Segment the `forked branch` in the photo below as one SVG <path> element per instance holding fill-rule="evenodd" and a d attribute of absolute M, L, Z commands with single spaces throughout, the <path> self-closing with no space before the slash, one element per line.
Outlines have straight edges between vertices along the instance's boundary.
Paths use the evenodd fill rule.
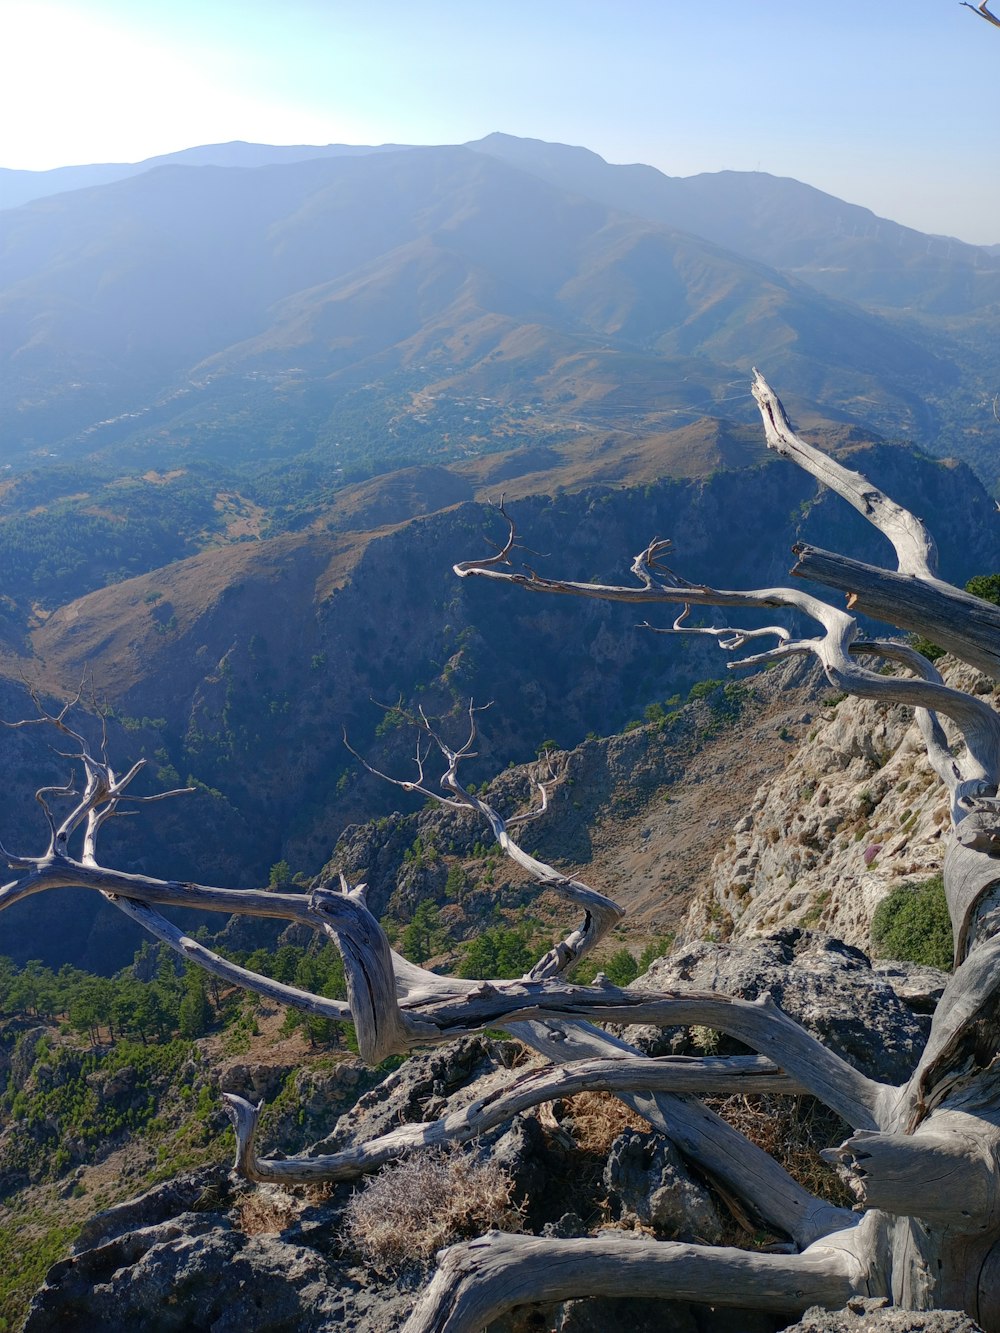
<path fill-rule="evenodd" d="M 236 1171 L 249 1180 L 290 1184 L 353 1179 L 415 1149 L 440 1147 L 469 1141 L 539 1104 L 583 1092 L 666 1092 L 724 1096 L 734 1094 L 800 1093 L 804 1090 L 769 1061 L 760 1057 L 705 1058 L 667 1057 L 660 1059 L 623 1055 L 619 1058 L 598 1058 L 530 1071 L 495 1091 L 435 1121 L 404 1124 L 386 1134 L 333 1155 L 263 1160 L 256 1156 L 255 1142 L 261 1103 L 256 1106 L 232 1094 L 223 1094 L 237 1137 Z"/>
<path fill-rule="evenodd" d="M 402 780 L 378 771 L 350 745 L 345 734 L 344 744 L 368 771 L 385 781 L 449 809 L 471 811 L 485 820 L 503 853 L 545 887 L 585 909 L 582 923 L 544 955 L 525 976 L 533 980 L 559 976 L 584 958 L 625 915 L 617 903 L 574 877 L 563 875 L 552 866 L 529 854 L 510 835 L 510 828 L 537 819 L 546 812 L 551 791 L 562 779 L 553 771 L 534 780 L 538 803 L 535 808 L 505 819 L 483 796 L 470 792 L 459 777 L 462 763 L 474 757 L 478 734 L 477 714 L 483 710 L 470 702 L 468 708 L 469 729 L 466 739 L 459 747 L 450 746 L 421 709 L 418 718 L 409 718 L 419 730 L 414 764 L 418 773 L 415 780 Z M 433 748 L 445 763 L 438 789 L 429 784 L 425 766 Z M 496 559 L 508 555 L 513 537 L 509 540 Z"/>

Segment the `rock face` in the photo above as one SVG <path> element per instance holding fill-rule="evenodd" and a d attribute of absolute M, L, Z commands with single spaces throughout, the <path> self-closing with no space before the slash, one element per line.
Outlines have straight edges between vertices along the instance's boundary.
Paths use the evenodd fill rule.
<path fill-rule="evenodd" d="M 721 1241 L 722 1227 L 717 1210 L 707 1190 L 693 1180 L 672 1144 L 655 1134 L 627 1129 L 614 1143 L 603 1174 L 604 1184 L 619 1206 L 621 1219 L 649 1228 L 669 1238 L 687 1242 L 711 1244 Z"/>
<path fill-rule="evenodd" d="M 831 1312 L 815 1307 L 805 1313 L 801 1320 L 786 1329 L 783 1333 L 981 1333 L 979 1325 L 962 1313 L 954 1311 L 911 1312 L 886 1309 L 882 1300 L 870 1299 L 860 1299 L 850 1302 L 845 1311 Z"/>
<path fill-rule="evenodd" d="M 924 990 L 933 973 L 943 983 L 943 974 L 899 963 L 886 973 L 875 970 L 866 954 L 829 936 L 791 926 L 768 937 L 724 944 L 701 940 L 655 963 L 631 988 L 650 990 L 705 989 L 750 1000 L 768 992 L 779 1008 L 805 1026 L 829 1048 L 872 1077 L 900 1084 L 909 1076 L 923 1046 L 929 1020 L 918 1010 Z M 627 1029 L 628 1035 L 651 1051 L 676 1050 L 689 1039 L 685 1032 L 640 1027 Z M 918 978 L 907 985 L 912 970 Z"/>
<path fill-rule="evenodd" d="M 188 1330 L 209 1330 L 213 1333 L 297 1333 L 338 1328 L 354 1333 L 399 1327 L 413 1303 L 412 1282 L 387 1283 L 374 1293 L 354 1265 L 334 1263 L 313 1235 L 306 1241 L 309 1218 L 279 1233 L 248 1234 L 223 1213 L 187 1211 L 156 1224 L 121 1233 L 55 1267 L 34 1300 L 24 1327 L 26 1333 L 61 1333 L 65 1330 L 129 1329 L 141 1333 L 184 1333 Z M 317 1219 L 315 1229 L 324 1230 L 324 1219 Z"/>
<path fill-rule="evenodd" d="M 949 823 L 946 794 L 929 764 L 911 710 L 869 701 L 838 701 L 832 691 L 824 696 L 806 740 L 795 750 L 781 776 L 761 787 L 715 860 L 705 888 L 693 901 L 683 932 L 684 939 L 744 937 L 770 932 L 778 925 L 816 926 L 862 948 L 869 948 L 872 916 L 879 902 L 900 883 L 925 880 L 940 870 Z M 994 698 L 994 684 L 967 667 L 952 663 L 943 673 L 950 684 Z"/>

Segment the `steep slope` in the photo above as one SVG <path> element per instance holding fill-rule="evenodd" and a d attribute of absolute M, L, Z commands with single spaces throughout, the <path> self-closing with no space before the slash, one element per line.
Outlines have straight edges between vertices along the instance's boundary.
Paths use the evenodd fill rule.
<path fill-rule="evenodd" d="M 683 178 L 667 176 L 647 165 L 611 165 L 587 149 L 494 133 L 467 146 L 503 160 L 559 185 L 664 225 L 694 233 L 721 246 L 797 276 L 823 292 L 874 308 L 920 310 L 940 315 L 969 313 L 1000 301 L 1000 264 L 990 248 L 973 246 L 951 238 L 927 236 L 795 180 L 760 173 L 726 171 Z"/>
<path fill-rule="evenodd" d="M 269 866 L 286 858 L 296 870 L 315 871 L 346 824 L 393 807 L 393 791 L 360 773 L 340 740 L 345 725 L 356 747 L 396 772 L 411 763 L 409 736 L 371 702 L 419 704 L 459 726 L 470 696 L 494 702 L 483 736 L 480 777 L 530 757 L 546 739 L 571 747 L 592 731 L 607 734 L 725 668 L 712 643 L 648 637 L 628 608 L 533 597 L 457 581 L 450 569 L 456 559 L 476 554 L 502 527 L 495 515 L 467 503 L 373 535 L 316 530 L 224 547 L 97 591 L 60 608 L 30 634 L 33 656 L 3 659 L 13 692 L 23 676 L 62 694 L 90 678 L 115 711 L 120 758 L 149 757 L 151 786 L 173 786 L 191 774 L 200 785 L 197 796 L 109 830 L 108 854 L 122 867 L 140 861 L 148 872 L 243 885 L 266 880 Z M 878 559 L 878 538 L 792 468 L 769 464 L 700 480 L 663 481 L 626 490 L 603 488 L 519 501 L 515 510 L 524 539 L 534 551 L 559 553 L 531 562 L 564 573 L 620 582 L 637 547 L 657 532 L 677 536 L 679 570 L 721 585 L 779 585 L 787 577 L 787 548 L 799 537 Z M 885 446 L 865 450 L 856 462 L 936 527 L 956 579 L 1000 565 L 994 507 L 968 471 Z M 40 830 L 17 823 L 3 830 L 3 844 L 32 848 Z M 39 761 L 24 755 L 13 770 L 30 793 Z M 42 909 L 33 904 L 6 924 L 16 933 Z M 64 779 L 47 756 L 43 780 Z"/>
<path fill-rule="evenodd" d="M 812 727 L 780 777 L 759 789 L 724 844 L 691 908 L 684 934 L 694 940 L 713 930 L 742 939 L 787 925 L 813 926 L 865 949 L 870 949 L 872 919 L 878 904 L 900 885 L 922 882 L 940 871 L 950 822 L 947 796 L 930 765 L 911 710 L 867 701 L 842 699 L 826 689 Z M 999 701 L 994 683 L 954 661 L 944 670 L 949 684 Z"/>
<path fill-rule="evenodd" d="M 55 442 L 91 453 L 131 437 L 157 466 L 179 448 L 219 457 L 219 434 L 238 429 L 253 451 L 291 430 L 298 452 L 337 434 L 364 431 L 372 398 L 352 404 L 345 397 L 377 386 L 378 410 L 405 427 L 416 462 L 428 444 L 412 426 L 415 394 L 494 394 L 493 430 L 510 433 L 504 412 L 537 398 L 546 410 L 577 397 L 589 357 L 612 390 L 628 386 L 631 396 L 613 424 L 634 429 L 649 412 L 685 410 L 725 396 L 734 370 L 762 357 L 789 392 L 848 415 L 860 408 L 916 430 L 923 421 L 917 384 L 943 389 L 955 382 L 955 369 L 888 324 L 710 243 L 564 189 L 490 156 L 460 146 L 329 157 L 247 169 L 169 165 L 100 187 L 59 195 L 0 214 L 0 362 L 5 368 L 3 406 L 10 420 L 8 457 Z"/>

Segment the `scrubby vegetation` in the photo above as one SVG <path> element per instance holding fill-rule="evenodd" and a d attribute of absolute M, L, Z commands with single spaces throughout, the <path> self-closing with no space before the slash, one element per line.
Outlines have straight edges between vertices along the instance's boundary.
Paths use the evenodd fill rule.
<path fill-rule="evenodd" d="M 393 1268 L 406 1262 L 430 1262 L 436 1251 L 462 1237 L 478 1235 L 491 1228 L 520 1231 L 518 1210 L 510 1203 L 514 1183 L 496 1163 L 478 1160 L 459 1149 L 451 1152 L 433 1151 L 406 1158 L 367 1180 L 363 1188 L 354 1195 L 346 1211 L 344 1240 L 377 1269 Z"/>
<path fill-rule="evenodd" d="M 912 962 L 950 970 L 953 959 L 952 929 L 941 874 L 919 883 L 901 885 L 890 893 L 877 907 L 872 921 L 872 949 L 876 957 Z"/>

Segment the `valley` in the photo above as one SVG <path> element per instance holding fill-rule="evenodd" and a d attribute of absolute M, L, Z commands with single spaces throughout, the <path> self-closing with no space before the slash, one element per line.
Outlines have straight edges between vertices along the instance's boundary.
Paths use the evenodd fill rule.
<path fill-rule="evenodd" d="M 102 832 L 102 860 L 123 871 L 189 882 L 302 894 L 343 872 L 368 884 L 368 906 L 406 959 L 450 977 L 518 977 L 566 931 L 566 907 L 501 858 L 482 827 L 380 781 L 352 755 L 397 778 L 412 775 L 415 715 L 457 736 L 473 700 L 487 708 L 469 778 L 506 812 L 525 808 L 541 761 L 561 777 L 526 847 L 610 893 L 629 914 L 572 979 L 626 985 L 673 948 L 661 969 L 723 975 L 737 946 L 778 950 L 808 996 L 811 970 L 849 973 L 901 1026 L 899 1067 L 917 1050 L 943 981 L 920 957 L 868 965 L 875 909 L 900 889 L 933 882 L 948 817 L 904 709 L 842 701 L 816 670 L 793 664 L 751 674 L 729 672 L 713 636 L 659 635 L 629 606 L 535 596 L 454 576 L 453 566 L 504 543 L 500 496 L 517 527 L 516 561 L 547 575 L 618 584 L 653 537 L 671 537 L 677 576 L 720 587 L 781 587 L 800 542 L 884 564 L 886 540 L 821 484 L 766 451 L 749 387 L 750 365 L 763 364 L 807 438 L 928 522 L 952 583 L 1000 570 L 994 347 L 1000 314 L 1000 253 L 912 231 L 806 186 L 757 172 L 672 178 L 645 166 L 613 167 L 588 150 L 498 134 L 458 146 L 306 150 L 218 144 L 140 163 L 0 177 L 0 720 L 29 722 L 79 696 L 73 719 L 120 772 L 142 760 L 137 792 L 192 789 Z M 397 1322 L 420 1276 L 372 1277 L 338 1230 L 348 1194 L 262 1196 L 226 1182 L 232 1145 L 219 1091 L 266 1098 L 265 1147 L 295 1152 L 324 1137 L 358 1098 L 375 1129 L 437 1113 L 454 1092 L 528 1057 L 495 1034 L 368 1070 L 333 1025 L 215 984 L 156 949 L 101 895 L 73 888 L 35 896 L 4 911 L 0 949 L 0 1247 L 6 1273 L 0 1319 L 19 1320 L 46 1270 L 80 1235 L 128 1274 L 132 1222 L 240 1251 L 294 1240 L 307 1284 L 319 1250 L 362 1311 L 385 1296 Z M 339 1000 L 347 993 L 338 954 L 298 927 L 179 910 L 181 928 L 234 961 Z M 519 1170 L 583 1162 L 589 1225 L 651 1226 L 615 1195 L 612 1145 L 638 1124 L 598 1106 L 610 1129 L 588 1158 L 586 1109 L 568 1100 L 520 1125 Z M 0 728 L 7 781 L 0 839 L 8 856 L 41 854 L 49 830 L 34 791 L 72 793 L 79 759 L 64 739 L 35 724 Z M 56 1327 L 81 1294 L 72 1267 L 57 1268 L 32 1328 Z M 735 1211 L 718 1234 L 742 1246 L 772 1243 Z M 702 1028 L 679 1052 L 715 1055 L 720 1034 Z M 948 678 L 992 701 L 993 686 L 945 663 Z M 575 1226 L 547 1195 L 537 1225 Z"/>

